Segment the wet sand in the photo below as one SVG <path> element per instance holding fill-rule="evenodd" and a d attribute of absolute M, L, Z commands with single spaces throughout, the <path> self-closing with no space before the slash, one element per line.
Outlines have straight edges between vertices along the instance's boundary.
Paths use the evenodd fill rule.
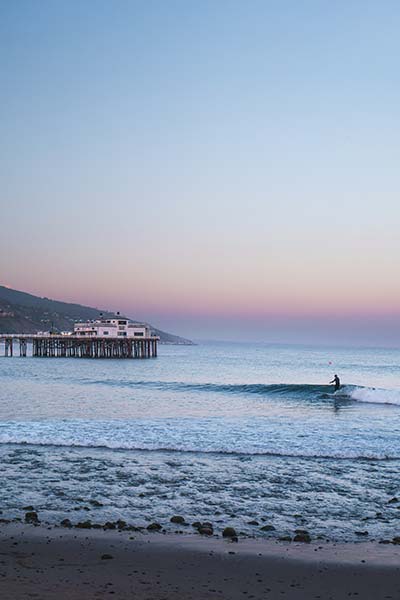
<path fill-rule="evenodd" d="M 88 600 L 114 597 L 123 600 L 247 599 L 332 600 L 355 598 L 362 600 L 400 599 L 400 546 L 380 545 L 370 542 L 355 544 L 286 544 L 281 542 L 258 540 L 241 540 L 237 543 L 215 538 L 205 538 L 194 535 L 133 534 L 128 532 L 50 528 L 11 523 L 0 527 L 0 596 L 2 600 L 36 599 Z"/>

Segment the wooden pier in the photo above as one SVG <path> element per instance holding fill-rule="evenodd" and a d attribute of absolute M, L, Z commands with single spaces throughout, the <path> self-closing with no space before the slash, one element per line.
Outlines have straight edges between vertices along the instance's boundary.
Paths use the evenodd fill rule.
<path fill-rule="evenodd" d="M 4 356 L 11 357 L 19 352 L 19 356 L 24 357 L 28 356 L 28 348 L 32 350 L 30 356 L 37 357 L 87 358 L 106 358 L 111 359 L 138 358 L 152 358 L 157 357 L 157 345 L 160 338 L 153 336 L 144 338 L 120 337 L 87 337 L 72 335 L 48 335 L 44 336 L 33 334 L 0 334 L 0 345 L 4 343 Z"/>

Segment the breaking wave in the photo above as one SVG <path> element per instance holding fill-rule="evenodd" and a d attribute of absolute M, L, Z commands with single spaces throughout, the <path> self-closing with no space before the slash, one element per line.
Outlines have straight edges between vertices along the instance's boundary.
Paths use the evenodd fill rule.
<path fill-rule="evenodd" d="M 349 390 L 349 397 L 353 400 L 360 402 L 378 404 L 383 404 L 400 405 L 400 390 L 372 388 L 364 387 L 355 387 Z"/>
<path fill-rule="evenodd" d="M 298 384 L 263 384 L 259 383 L 239 384 L 200 383 L 146 381 L 85 380 L 86 384 L 104 385 L 114 387 L 145 387 L 160 390 L 205 392 L 241 395 L 249 394 L 263 396 L 294 399 L 295 398 L 310 400 L 315 399 L 337 399 L 350 400 L 369 403 L 400 405 L 400 390 L 376 388 L 352 385 L 346 385 L 334 394 L 332 385 Z"/>

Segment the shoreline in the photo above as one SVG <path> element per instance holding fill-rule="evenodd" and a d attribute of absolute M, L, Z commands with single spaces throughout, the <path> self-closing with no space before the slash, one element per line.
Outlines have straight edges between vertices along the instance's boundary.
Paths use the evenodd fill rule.
<path fill-rule="evenodd" d="M 28 598 L 77 600 L 114 597 L 123 600 L 165 600 L 225 598 L 231 600 L 250 597 L 254 600 L 282 598 L 301 600 L 316 598 L 340 600 L 353 595 L 363 600 L 376 600 L 400 597 L 400 546 L 379 544 L 374 542 L 342 543 L 313 541 L 309 544 L 260 539 L 239 538 L 237 543 L 228 539 L 182 534 L 91 529 L 67 529 L 59 526 L 33 525 L 21 523 L 2 523 L 0 527 L 0 597 L 5 600 L 16 600 Z"/>
<path fill-rule="evenodd" d="M 400 546 L 400 536 L 395 528 L 387 537 L 371 533 L 366 529 L 353 530 L 353 536 L 345 539 L 332 535 L 316 534 L 301 515 L 294 515 L 300 519 L 290 527 L 279 529 L 273 525 L 273 519 L 249 520 L 246 524 L 252 528 L 251 534 L 235 524 L 236 515 L 230 515 L 235 519 L 212 519 L 211 514 L 206 521 L 201 521 L 192 516 L 189 520 L 180 515 L 169 516 L 166 520 L 165 515 L 159 520 L 151 520 L 148 516 L 139 518 L 135 523 L 113 516 L 96 518 L 96 510 L 105 506 L 97 500 L 83 501 L 79 510 L 66 510 L 56 519 L 47 520 L 46 516 L 42 517 L 42 510 L 30 505 L 14 509 L 10 515 L 7 509 L 0 510 L 0 527 L 16 525 L 26 526 L 30 525 L 42 528 L 81 531 L 122 531 L 126 533 L 147 535 L 156 532 L 165 536 L 180 536 L 190 538 L 200 537 L 207 539 L 229 538 L 233 537 L 235 542 L 240 541 L 275 543 L 285 542 L 290 544 L 300 542 L 306 545 L 310 543 L 328 545 L 356 546 L 366 543 L 380 545 Z M 386 503 L 400 509 L 399 500 L 396 496 Z M 364 527 L 369 525 L 365 522 Z"/>

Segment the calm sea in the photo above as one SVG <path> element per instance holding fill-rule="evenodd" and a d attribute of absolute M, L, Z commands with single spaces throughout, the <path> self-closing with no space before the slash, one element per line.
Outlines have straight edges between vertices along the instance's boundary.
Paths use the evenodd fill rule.
<path fill-rule="evenodd" d="M 361 539 L 360 530 L 377 539 L 399 535 L 400 502 L 388 501 L 400 494 L 400 350 L 355 348 L 351 349 L 293 346 L 210 343 L 194 346 L 161 346 L 158 360 L 99 360 L 48 358 L 0 358 L 0 506 L 4 517 L 22 516 L 22 506 L 35 505 L 43 519 L 55 523 L 68 516 L 73 522 L 88 519 L 99 523 L 120 518 L 140 526 L 156 520 L 169 529 L 177 528 L 168 522 L 175 513 L 189 520 L 212 520 L 217 530 L 228 523 L 246 534 L 271 537 L 291 534 L 297 528 L 310 530 L 311 534 L 339 540 Z M 338 372 L 345 387 L 334 395 L 328 382 Z M 259 529 L 267 523 L 276 529 L 267 533 Z M 255 519 L 260 525 L 247 524 Z"/>

